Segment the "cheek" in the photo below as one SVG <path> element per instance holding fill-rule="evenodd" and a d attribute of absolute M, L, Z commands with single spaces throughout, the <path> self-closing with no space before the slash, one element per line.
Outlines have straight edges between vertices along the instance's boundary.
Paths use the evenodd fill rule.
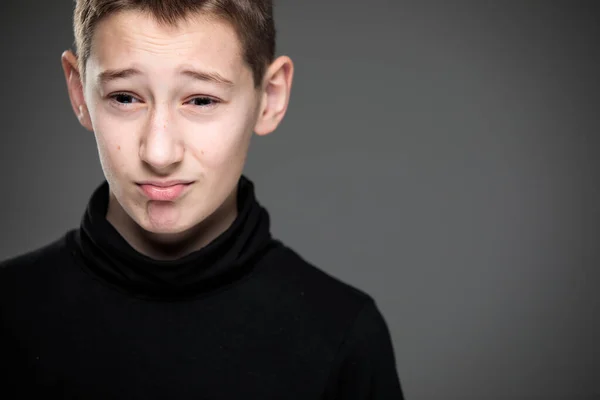
<path fill-rule="evenodd" d="M 210 169 L 217 169 L 230 166 L 233 164 L 239 164 L 244 162 L 251 138 L 253 126 L 252 121 L 252 116 L 246 113 L 238 113 L 235 117 L 231 116 L 226 119 L 216 121 L 201 134 L 188 140 L 188 147 L 192 154 L 201 164 Z"/>
<path fill-rule="evenodd" d="M 244 132 L 234 136 L 223 138 L 219 138 L 219 140 L 208 141 L 197 145 L 190 149 L 194 157 L 204 166 L 211 169 L 217 169 L 224 166 L 241 162 L 247 151 L 249 140 L 246 138 L 250 135 Z"/>
<path fill-rule="evenodd" d="M 119 124 L 112 124 L 110 120 L 100 118 L 94 122 L 94 132 L 96 139 L 100 161 L 105 174 L 110 176 L 121 175 L 120 171 L 123 171 L 127 165 L 127 160 L 132 158 L 125 155 L 130 154 L 132 150 L 127 142 L 122 138 L 126 137 L 120 133 Z"/>

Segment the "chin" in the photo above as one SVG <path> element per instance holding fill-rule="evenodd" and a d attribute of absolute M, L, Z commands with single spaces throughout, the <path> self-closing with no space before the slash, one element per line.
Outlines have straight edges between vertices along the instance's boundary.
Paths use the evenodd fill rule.
<path fill-rule="evenodd" d="M 183 233 L 191 228 L 190 224 L 188 223 L 190 219 L 185 217 L 180 211 L 180 210 L 171 206 L 163 207 L 159 206 L 155 207 L 149 206 L 142 218 L 137 221 L 141 228 L 150 233 L 164 235 L 173 235 Z"/>
<path fill-rule="evenodd" d="M 150 225 L 152 226 L 143 227 L 143 229 L 150 233 L 158 235 L 174 235 L 183 233 L 188 230 L 183 227 L 175 225 L 176 226 L 165 226 L 167 225 L 160 226 Z"/>
<path fill-rule="evenodd" d="M 183 233 L 187 231 L 191 228 L 189 224 L 185 224 L 181 221 L 164 221 L 150 220 L 142 227 L 147 231 L 156 234 L 178 234 Z"/>

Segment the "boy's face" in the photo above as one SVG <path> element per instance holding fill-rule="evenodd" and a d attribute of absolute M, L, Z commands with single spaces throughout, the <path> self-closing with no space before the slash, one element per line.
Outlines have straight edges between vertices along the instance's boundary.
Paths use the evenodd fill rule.
<path fill-rule="evenodd" d="M 179 23 L 177 27 L 160 26 L 151 16 L 135 11 L 114 14 L 100 21 L 95 30 L 90 57 L 86 65 L 85 82 L 78 84 L 76 65 L 63 54 L 63 61 L 72 103 L 81 123 L 95 134 L 102 167 L 111 189 L 111 207 L 121 207 L 117 214 L 127 215 L 145 230 L 156 233 L 176 233 L 185 231 L 208 217 L 234 197 L 236 185 L 243 169 L 252 133 L 267 134 L 276 128 L 287 107 L 292 71 L 288 60 L 280 60 L 278 65 L 272 64 L 265 77 L 265 84 L 255 89 L 252 71 L 243 60 L 241 46 L 233 28 L 225 22 L 200 16 Z M 173 180 L 182 183 L 173 186 Z"/>

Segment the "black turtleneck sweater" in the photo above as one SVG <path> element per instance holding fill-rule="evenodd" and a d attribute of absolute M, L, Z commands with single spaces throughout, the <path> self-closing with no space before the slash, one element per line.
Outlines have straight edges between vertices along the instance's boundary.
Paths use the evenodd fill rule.
<path fill-rule="evenodd" d="M 309 263 L 270 235 L 268 213 L 256 200 L 252 183 L 242 175 L 238 193 L 238 216 L 232 226 L 207 246 L 175 261 L 157 261 L 135 251 L 105 218 L 108 205 L 108 185 L 106 181 L 93 193 L 79 228 L 40 249 L 6 260 L 0 264 L 0 387 L 2 399 L 23 398 L 30 395 L 70 399 L 192 399 L 212 400 L 239 399 L 403 399 L 387 324 L 372 297 L 330 276 Z"/>

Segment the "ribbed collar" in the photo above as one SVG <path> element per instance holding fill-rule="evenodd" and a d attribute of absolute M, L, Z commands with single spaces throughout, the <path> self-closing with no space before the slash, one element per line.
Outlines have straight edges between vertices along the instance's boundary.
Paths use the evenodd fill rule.
<path fill-rule="evenodd" d="M 133 248 L 106 219 L 109 195 L 109 187 L 106 180 L 93 192 L 81 221 L 80 227 L 75 234 L 75 240 L 78 252 L 82 259 L 85 269 L 103 282 L 137 297 L 166 300 L 179 300 L 196 296 L 229 284 L 243 277 L 251 272 L 256 261 L 267 248 L 275 242 L 271 237 L 269 216 L 266 210 L 256 201 L 253 183 L 243 175 L 238 184 L 238 216 L 227 230 L 206 246 L 179 259 L 166 261 L 153 259 L 140 253 Z"/>

